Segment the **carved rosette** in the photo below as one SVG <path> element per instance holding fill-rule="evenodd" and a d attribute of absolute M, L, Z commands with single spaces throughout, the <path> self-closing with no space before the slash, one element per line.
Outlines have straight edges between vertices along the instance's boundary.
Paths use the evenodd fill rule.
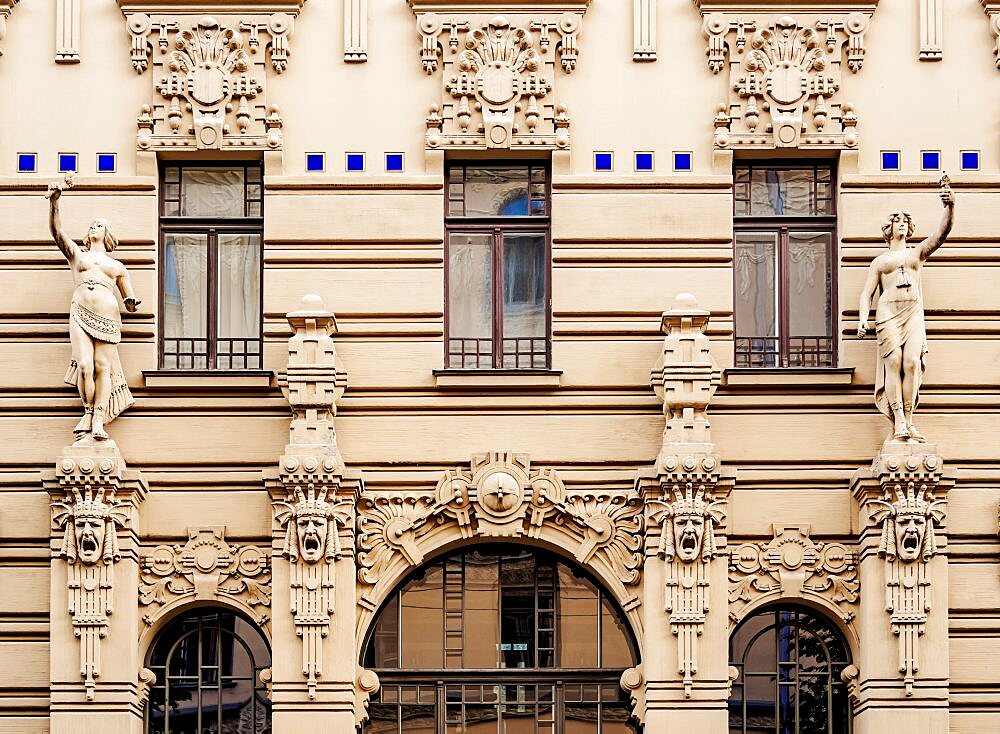
<path fill-rule="evenodd" d="M 870 24 L 872 11 L 860 11 L 821 16 L 806 12 L 794 15 L 738 14 L 730 12 L 705 12 L 703 30 L 708 43 L 706 53 L 710 70 L 716 75 L 729 68 L 729 99 L 719 106 L 715 119 L 715 147 L 719 149 L 760 149 L 783 148 L 822 149 L 852 149 L 858 146 L 857 117 L 851 104 L 842 98 L 843 66 L 855 74 L 862 69 L 865 53 L 865 34 Z M 698 2 L 707 11 L 709 2 Z"/>
<path fill-rule="evenodd" d="M 401 559 L 408 568 L 422 563 L 429 533 L 451 528 L 459 538 L 542 538 L 547 531 L 558 529 L 561 545 L 571 551 L 580 563 L 588 566 L 600 561 L 624 587 L 637 584 L 642 560 L 642 505 L 635 492 L 568 492 L 554 469 L 532 469 L 527 455 L 504 452 L 474 455 L 470 469 L 460 468 L 446 471 L 433 495 L 413 493 L 363 495 L 358 510 L 358 578 L 364 585 L 377 585 Z"/>
<path fill-rule="evenodd" d="M 221 16 L 175 16 L 137 12 L 127 15 L 127 26 L 131 41 L 131 60 L 137 73 L 143 74 L 152 66 L 153 102 L 143 105 L 137 121 L 138 129 L 137 145 L 140 150 L 197 150 L 280 149 L 282 144 L 281 117 L 276 105 L 266 105 L 267 70 L 280 75 L 287 67 L 293 19 L 290 13 L 276 12 L 269 15 Z"/>
<path fill-rule="evenodd" d="M 178 606 L 194 601 L 224 601 L 239 608 L 262 627 L 267 627 L 270 617 L 270 570 L 267 553 L 259 547 L 229 545 L 225 538 L 225 526 L 207 526 L 188 528 L 189 540 L 183 545 L 159 545 L 142 555 L 140 566 L 139 601 L 142 611 L 142 618 L 147 628 L 154 626 L 157 620 Z"/>
<path fill-rule="evenodd" d="M 569 119 L 565 106 L 555 101 L 554 91 L 559 73 L 572 74 L 578 59 L 578 37 L 582 23 L 583 9 L 555 14 L 542 13 L 487 16 L 445 16 L 417 9 L 417 25 L 421 40 L 421 64 L 428 75 L 441 74 L 443 92 L 442 101 L 433 103 L 426 121 L 426 144 L 428 148 L 511 149 L 528 146 L 547 148 L 566 148 L 569 144 Z"/>
<path fill-rule="evenodd" d="M 75 635 L 80 643 L 80 673 L 84 683 L 87 701 L 95 698 L 97 682 L 101 674 L 101 641 L 108 636 L 113 612 L 115 569 L 123 557 L 119 531 L 131 533 L 139 504 L 144 500 L 147 488 L 138 472 L 128 471 L 113 441 L 98 447 L 69 447 L 57 463 L 55 472 L 43 474 L 43 483 L 49 492 L 53 517 L 54 557 L 65 560 L 67 569 L 68 607 Z"/>
<path fill-rule="evenodd" d="M 665 563 L 665 609 L 669 616 L 671 632 L 678 640 L 677 671 L 683 678 L 685 698 L 691 697 L 698 668 L 698 639 L 703 634 L 710 606 L 710 563 L 725 552 L 725 511 L 728 482 L 723 482 L 718 457 L 709 454 L 661 455 L 657 464 L 659 471 L 655 478 L 640 477 L 639 483 L 645 499 L 647 534 L 646 554 L 659 556 Z"/>
<path fill-rule="evenodd" d="M 731 624 L 735 626 L 745 617 L 746 611 L 772 599 L 798 598 L 820 602 L 826 609 L 835 610 L 843 622 L 850 622 L 856 616 L 860 585 L 857 572 L 857 551 L 837 542 L 826 543 L 811 541 L 809 525 L 787 526 L 773 525 L 773 540 L 766 543 L 744 543 L 733 550 L 730 556 L 729 595 Z"/>

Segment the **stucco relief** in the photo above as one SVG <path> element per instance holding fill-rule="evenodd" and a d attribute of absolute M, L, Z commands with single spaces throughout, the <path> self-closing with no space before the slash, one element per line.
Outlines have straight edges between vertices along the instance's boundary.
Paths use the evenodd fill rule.
<path fill-rule="evenodd" d="M 639 599 L 628 589 L 639 582 L 642 559 L 643 509 L 638 493 L 630 491 L 568 491 L 555 471 L 550 468 L 533 469 L 527 456 L 504 451 L 473 456 L 470 469 L 458 468 L 446 471 L 434 493 L 364 493 L 358 506 L 358 578 L 362 585 L 379 588 L 360 595 L 359 603 L 373 612 L 379 600 L 407 569 L 418 566 L 431 552 L 454 539 L 515 539 L 521 537 L 548 541 L 570 552 L 578 562 L 594 570 L 627 611 L 636 608 Z"/>
<path fill-rule="evenodd" d="M 0 0 L 0 43 L 2 43 L 5 38 L 7 30 L 7 18 L 11 15 L 13 8 L 18 2 L 18 0 Z M 0 58 L 3 54 L 3 49 L 0 45 Z"/>
<path fill-rule="evenodd" d="M 733 626 L 741 621 L 747 611 L 771 600 L 800 598 L 820 603 L 846 623 L 856 616 L 860 585 L 857 570 L 857 551 L 838 542 L 816 542 L 810 539 L 810 525 L 786 526 L 775 524 L 773 528 L 774 538 L 767 543 L 744 543 L 735 548 L 730 554 L 730 616 Z"/>
<path fill-rule="evenodd" d="M 224 601 L 238 607 L 262 627 L 266 627 L 270 617 L 270 569 L 266 551 L 251 545 L 230 545 L 226 540 L 224 526 L 189 527 L 187 543 L 180 545 L 159 545 L 142 555 L 139 595 L 141 617 L 147 628 L 153 627 L 160 618 L 178 606 L 194 601 Z"/>
<path fill-rule="evenodd" d="M 696 0 L 704 15 L 703 31 L 707 41 L 706 54 L 710 70 L 716 75 L 729 70 L 729 98 L 719 106 L 715 119 L 715 147 L 719 149 L 746 148 L 850 149 L 858 147 L 857 114 L 843 93 L 844 66 L 854 74 L 861 70 L 866 54 L 865 37 L 872 15 L 871 9 L 852 11 L 849 5 L 832 14 L 812 13 L 807 5 L 799 11 L 792 2 L 786 15 L 742 11 L 735 3 Z"/>
<path fill-rule="evenodd" d="M 989 29 L 994 41 L 993 53 L 995 66 L 1000 70 L 1000 3 L 995 0 L 980 0 L 987 15 L 989 23 Z"/>
<path fill-rule="evenodd" d="M 137 145 L 140 150 L 277 149 L 282 146 L 281 117 L 277 106 L 265 103 L 268 69 L 279 75 L 287 68 L 294 18 L 290 12 L 276 12 L 266 15 L 216 16 L 206 15 L 198 16 L 136 12 L 127 15 L 127 27 L 131 40 L 131 61 L 137 73 L 143 75 L 152 65 L 153 99 L 143 106 L 137 120 L 138 130 Z"/>
<path fill-rule="evenodd" d="M 578 40 L 586 4 L 567 2 L 565 9 L 554 6 L 550 12 L 538 12 L 513 2 L 506 15 L 485 15 L 471 3 L 425 3 L 419 0 L 413 3 L 421 42 L 421 63 L 427 75 L 441 74 L 443 99 L 432 104 L 426 120 L 426 144 L 428 148 L 514 149 L 519 147 L 564 148 L 569 145 L 569 119 L 565 105 L 557 102 L 556 89 L 560 73 L 571 74 L 577 66 L 579 54 Z"/>

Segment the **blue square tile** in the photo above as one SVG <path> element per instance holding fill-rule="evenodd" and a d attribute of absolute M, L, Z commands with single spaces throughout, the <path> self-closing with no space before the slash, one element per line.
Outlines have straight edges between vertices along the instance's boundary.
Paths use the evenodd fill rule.
<path fill-rule="evenodd" d="M 33 153 L 18 153 L 18 172 L 27 173 L 32 173 L 37 171 L 37 154 Z"/>
<path fill-rule="evenodd" d="M 360 172 L 365 170 L 365 157 L 363 153 L 346 153 L 346 170 L 349 172 Z"/>
<path fill-rule="evenodd" d="M 653 152 L 635 152 L 635 171 L 652 171 L 654 166 L 653 161 Z"/>
<path fill-rule="evenodd" d="M 78 169 L 78 155 L 75 153 L 60 153 L 58 156 L 58 168 L 59 172 L 76 172 Z"/>
<path fill-rule="evenodd" d="M 921 166 L 923 170 L 940 170 L 940 151 L 921 151 Z"/>
<path fill-rule="evenodd" d="M 900 153 L 897 151 L 881 151 L 881 166 L 882 170 L 893 171 L 899 170 L 900 166 Z"/>
<path fill-rule="evenodd" d="M 613 154 L 610 152 L 594 152 L 594 167 L 595 171 L 609 171 L 613 170 Z"/>
<path fill-rule="evenodd" d="M 673 169 L 676 171 L 692 171 L 692 152 L 674 152 L 673 157 Z"/>
<path fill-rule="evenodd" d="M 961 151 L 961 170 L 978 170 L 980 166 L 980 155 L 979 151 Z"/>
<path fill-rule="evenodd" d="M 325 170 L 325 154 L 321 153 L 306 153 L 306 170 L 309 172 L 321 172 Z"/>
<path fill-rule="evenodd" d="M 112 173 L 116 171 L 116 154 L 112 153 L 103 153 L 97 155 L 97 172 L 102 173 Z"/>
<path fill-rule="evenodd" d="M 404 157 L 402 153 L 385 153 L 385 170 L 388 172 L 398 172 L 403 170 L 403 161 Z"/>

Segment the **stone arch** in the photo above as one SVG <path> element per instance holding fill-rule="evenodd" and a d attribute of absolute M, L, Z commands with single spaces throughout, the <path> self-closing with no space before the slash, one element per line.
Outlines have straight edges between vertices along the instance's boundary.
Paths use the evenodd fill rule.
<path fill-rule="evenodd" d="M 164 629 L 177 619 L 197 610 L 217 608 L 232 612 L 242 617 L 258 629 L 269 645 L 273 647 L 270 626 L 265 619 L 262 623 L 260 612 L 239 601 L 222 597 L 214 599 L 202 600 L 190 598 L 178 599 L 167 606 L 161 607 L 154 615 L 141 617 L 142 628 L 139 635 L 139 648 L 140 660 L 146 661 L 150 651 Z"/>

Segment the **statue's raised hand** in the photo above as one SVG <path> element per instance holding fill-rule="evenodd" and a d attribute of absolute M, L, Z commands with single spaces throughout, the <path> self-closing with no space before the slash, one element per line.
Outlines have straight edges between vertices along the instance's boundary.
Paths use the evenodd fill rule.
<path fill-rule="evenodd" d="M 50 200 L 54 199 L 57 200 L 61 195 L 62 191 L 73 186 L 73 179 L 71 173 L 67 173 L 65 176 L 63 181 L 50 183 L 48 186 L 45 198 Z"/>

